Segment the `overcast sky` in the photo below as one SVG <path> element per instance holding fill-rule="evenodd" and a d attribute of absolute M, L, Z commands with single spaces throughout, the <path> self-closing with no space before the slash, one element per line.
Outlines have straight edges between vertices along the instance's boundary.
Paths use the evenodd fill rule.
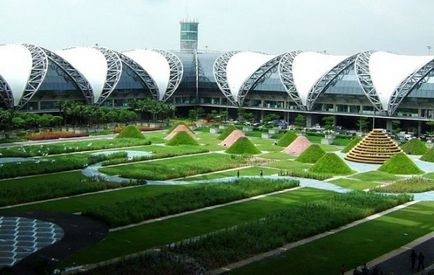
<path fill-rule="evenodd" d="M 0 0 L 0 44 L 25 42 L 43 46 L 52 49 L 97 44 L 118 50 L 137 48 L 150 48 L 179 49 L 179 21 L 186 17 L 199 20 L 199 48 L 215 50 L 256 50 L 275 54 L 293 50 L 307 50 L 324 51 L 334 54 L 349 54 L 364 50 L 374 49 L 406 54 L 423 55 L 428 54 L 427 45 L 434 45 L 434 0 L 429 0 Z"/>

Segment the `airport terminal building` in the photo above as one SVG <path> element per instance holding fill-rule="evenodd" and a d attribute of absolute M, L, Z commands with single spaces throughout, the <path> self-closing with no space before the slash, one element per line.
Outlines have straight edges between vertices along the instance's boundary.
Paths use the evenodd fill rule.
<path fill-rule="evenodd" d="M 140 49 L 121 52 L 100 46 L 71 48 L 60 50 L 53 50 L 30 44 L 12 44 L 0 45 L 0 107 L 40 113 L 58 112 L 57 102 L 71 100 L 111 107 L 126 107 L 130 100 L 148 97 L 175 104 L 179 112 L 184 113 L 189 109 L 201 106 L 207 110 L 224 108 L 234 115 L 240 106 L 253 112 L 258 119 L 271 112 L 279 114 L 281 118 L 290 121 L 299 113 L 306 114 L 308 124 L 320 122 L 322 116 L 336 115 L 338 125 L 353 129 L 358 117 L 375 117 L 378 127 L 390 128 L 392 120 L 401 120 L 401 128 L 417 132 L 426 127 L 424 122 L 434 119 L 434 56 L 410 56 L 381 51 L 365 51 L 346 56 L 304 51 L 290 51 L 275 55 L 251 51 L 238 51 L 216 52 L 197 50 L 198 22 L 181 22 L 181 51 L 154 49 Z"/>

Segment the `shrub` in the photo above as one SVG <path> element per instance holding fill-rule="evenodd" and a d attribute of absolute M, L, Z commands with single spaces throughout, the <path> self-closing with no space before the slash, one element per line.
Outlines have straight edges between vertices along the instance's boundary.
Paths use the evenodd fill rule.
<path fill-rule="evenodd" d="M 138 130 L 142 132 L 146 132 L 155 131 L 164 130 L 164 128 L 158 127 L 152 127 L 140 126 L 136 126 Z M 113 129 L 113 133 L 117 133 L 117 134 L 121 132 L 124 128 L 125 127 L 117 127 Z"/>
<path fill-rule="evenodd" d="M 232 131 L 239 129 L 233 125 L 228 125 L 230 126 L 226 127 L 218 137 L 219 140 L 223 140 L 227 137 L 232 133 Z"/>
<path fill-rule="evenodd" d="M 317 162 L 320 158 L 324 156 L 326 153 L 320 146 L 316 144 L 312 144 L 301 154 L 295 160 L 299 162 L 306 163 L 313 163 Z"/>
<path fill-rule="evenodd" d="M 226 153 L 233 154 L 258 154 L 262 152 L 246 137 L 241 137 L 233 144 L 226 150 Z"/>
<path fill-rule="evenodd" d="M 414 162 L 407 157 L 405 153 L 401 152 L 401 153 L 396 154 L 386 161 L 384 163 L 378 170 L 389 173 L 394 174 L 418 174 L 423 172 L 422 170 L 418 168 Z"/>
<path fill-rule="evenodd" d="M 425 154 L 428 150 L 424 142 L 417 138 L 414 138 L 412 139 L 401 146 L 401 148 L 405 153 L 413 155 L 421 155 Z"/>
<path fill-rule="evenodd" d="M 396 193 L 416 193 L 425 192 L 429 191 L 434 190 L 434 182 L 433 180 L 421 177 L 412 177 L 407 179 L 399 180 L 389 185 L 381 187 L 377 187 L 373 190 L 377 192 Z"/>
<path fill-rule="evenodd" d="M 130 125 L 126 127 L 122 129 L 122 130 L 117 136 L 117 138 L 132 138 L 145 139 L 145 138 L 142 133 L 138 130 L 136 126 L 132 125 Z"/>
<path fill-rule="evenodd" d="M 205 207 L 245 198 L 298 186 L 299 182 L 294 180 L 278 179 L 252 178 L 242 178 L 230 183 L 212 183 L 199 186 L 199 187 L 172 192 L 165 193 L 152 197 L 117 202 L 88 210 L 85 214 L 102 220 L 109 224 L 112 227 L 120 226 L 143 221 L 144 220 Z"/>
<path fill-rule="evenodd" d="M 34 133 L 27 136 L 28 141 L 29 140 L 45 140 L 52 139 L 67 138 L 71 138 L 88 136 L 88 134 L 86 133 L 79 133 L 64 131 L 43 131 L 45 132 Z"/>
<path fill-rule="evenodd" d="M 347 153 L 359 143 L 362 139 L 362 138 L 358 136 L 351 140 L 351 141 L 342 151 L 343 153 Z"/>
<path fill-rule="evenodd" d="M 166 145 L 172 146 L 185 145 L 198 145 L 198 144 L 187 132 L 183 131 L 182 131 L 180 132 L 179 132 L 171 139 L 166 142 Z"/>
<path fill-rule="evenodd" d="M 297 138 L 297 134 L 296 133 L 292 131 L 288 131 L 282 136 L 281 137 L 277 143 L 277 145 L 282 147 L 286 147 L 290 144 Z"/>
<path fill-rule="evenodd" d="M 327 153 L 317 161 L 309 170 L 309 171 L 318 173 L 322 173 L 338 175 L 347 175 L 352 173 L 353 172 L 349 166 L 340 158 L 337 155 L 333 153 Z"/>

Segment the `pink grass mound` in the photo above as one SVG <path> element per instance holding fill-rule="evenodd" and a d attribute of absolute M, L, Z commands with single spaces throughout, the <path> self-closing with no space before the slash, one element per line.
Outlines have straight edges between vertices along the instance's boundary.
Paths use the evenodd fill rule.
<path fill-rule="evenodd" d="M 181 124 L 182 125 L 179 125 L 168 134 L 165 138 L 166 140 L 170 140 L 179 132 L 186 132 L 193 138 L 195 138 L 195 136 L 193 132 L 187 127 L 186 126 Z"/>
<path fill-rule="evenodd" d="M 311 143 L 306 137 L 302 136 L 298 136 L 292 143 L 283 150 L 284 153 L 294 156 L 298 156 L 304 152 L 311 144 Z"/>
<path fill-rule="evenodd" d="M 225 147 L 229 147 L 233 144 L 240 138 L 245 136 L 244 132 L 240 130 L 235 130 L 231 132 L 231 134 L 224 139 L 219 145 L 221 145 Z"/>

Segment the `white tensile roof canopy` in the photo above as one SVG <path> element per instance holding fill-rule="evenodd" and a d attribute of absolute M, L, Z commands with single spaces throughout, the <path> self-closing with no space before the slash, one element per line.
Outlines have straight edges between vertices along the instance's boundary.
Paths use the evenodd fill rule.
<path fill-rule="evenodd" d="M 406 78 L 418 70 L 434 58 L 431 56 L 411 56 L 399 55 L 381 51 L 372 53 L 369 60 L 369 71 L 373 86 L 384 110 L 388 110 L 391 97 L 395 91 Z"/>
<path fill-rule="evenodd" d="M 24 92 L 31 73 L 33 60 L 30 51 L 23 45 L 10 44 L 8 45 L 0 45 L 0 74 L 3 78 L 8 84 L 12 92 L 15 107 L 18 104 Z"/>
<path fill-rule="evenodd" d="M 308 97 L 310 92 L 316 83 L 325 75 L 337 65 L 349 57 L 347 56 L 337 56 L 325 54 L 314 52 L 302 52 L 296 55 L 292 64 L 292 72 L 295 86 L 303 105 L 306 106 Z"/>
<path fill-rule="evenodd" d="M 94 102 L 97 102 L 100 97 L 106 82 L 107 72 L 108 68 L 107 61 L 103 53 L 96 48 L 88 47 L 77 47 L 54 52 L 63 58 L 67 61 L 83 75 L 87 80 L 92 88 L 94 95 Z"/>
<path fill-rule="evenodd" d="M 122 53 L 132 59 L 142 67 L 151 77 L 157 85 L 159 92 L 159 99 L 161 100 L 164 96 L 167 90 L 168 85 L 170 80 L 170 66 L 168 62 L 164 56 L 160 53 L 156 51 L 148 49 L 140 49 L 124 52 Z"/>
<path fill-rule="evenodd" d="M 246 51 L 248 52 L 241 52 L 237 53 L 230 58 L 227 64 L 226 71 L 226 75 L 229 88 L 234 99 L 237 101 L 239 92 L 242 86 L 249 78 L 252 74 L 256 72 L 259 68 L 272 59 L 277 56 L 271 55 Z"/>

